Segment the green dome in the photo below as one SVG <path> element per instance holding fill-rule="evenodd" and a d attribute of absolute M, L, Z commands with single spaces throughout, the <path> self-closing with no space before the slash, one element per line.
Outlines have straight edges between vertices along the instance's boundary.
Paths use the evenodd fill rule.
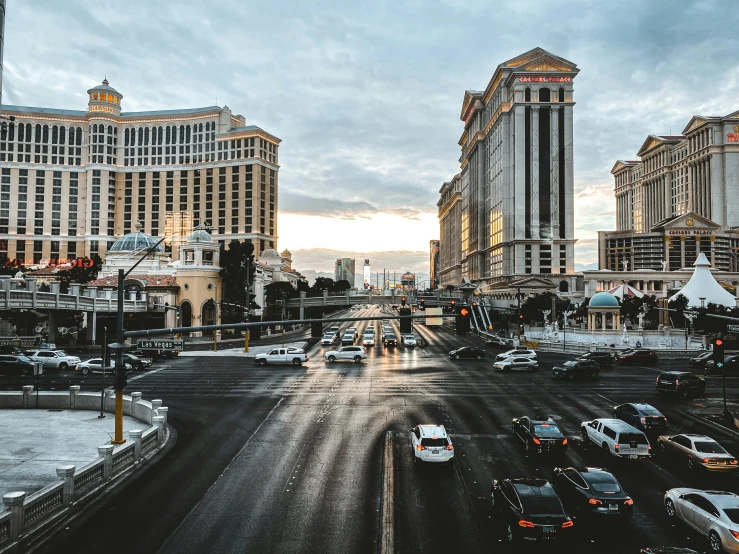
<path fill-rule="evenodd" d="M 607 292 L 599 292 L 594 295 L 590 300 L 588 304 L 588 308 L 599 307 L 618 307 L 619 305 L 618 301 L 615 296 Z"/>

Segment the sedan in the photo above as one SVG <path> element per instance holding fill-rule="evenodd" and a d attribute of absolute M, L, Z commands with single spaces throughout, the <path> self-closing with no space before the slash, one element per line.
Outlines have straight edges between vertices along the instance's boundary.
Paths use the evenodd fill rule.
<path fill-rule="evenodd" d="M 640 349 L 636 350 L 627 350 L 615 356 L 616 362 L 623 364 L 643 364 L 656 365 L 658 361 L 658 356 L 654 351 L 646 349 Z"/>
<path fill-rule="evenodd" d="M 487 353 L 482 349 L 476 347 L 470 346 L 466 346 L 449 352 L 449 357 L 457 360 L 462 359 L 477 359 L 479 360 L 486 357 Z"/>
<path fill-rule="evenodd" d="M 541 453 L 554 452 L 563 453 L 567 450 L 568 442 L 554 420 L 547 417 L 531 417 L 525 416 L 512 419 L 512 430 L 514 435 L 523 442 L 527 453 Z"/>
<path fill-rule="evenodd" d="M 496 371 L 510 371 L 514 370 L 531 371 L 538 369 L 538 363 L 536 359 L 514 356 L 500 361 L 496 361 L 493 365 L 493 369 Z"/>
<path fill-rule="evenodd" d="M 510 349 L 513 345 L 513 340 L 509 339 L 497 337 L 492 338 L 487 340 L 485 345 L 493 348 L 504 349 Z"/>
<path fill-rule="evenodd" d="M 77 369 L 80 372 L 84 375 L 87 375 L 92 372 L 99 373 L 103 371 L 103 358 L 94 358 L 79 363 Z M 110 374 L 115 373 L 115 362 L 111 359 L 108 365 L 105 369 L 105 373 Z M 130 370 L 131 366 L 126 363 L 126 369 Z"/>
<path fill-rule="evenodd" d="M 588 352 L 577 358 L 577 360 L 584 360 L 593 361 L 597 363 L 601 368 L 606 367 L 612 367 L 613 363 L 614 357 L 611 353 L 607 352 Z"/>
<path fill-rule="evenodd" d="M 123 359 L 124 363 L 131 365 L 133 369 L 137 371 L 141 371 L 153 364 L 153 362 L 150 358 L 140 357 L 127 353 L 123 353 Z"/>
<path fill-rule="evenodd" d="M 552 373 L 554 378 L 565 378 L 573 381 L 575 378 L 588 377 L 594 378 L 598 376 L 600 371 L 599 365 L 593 361 L 577 359 L 565 362 L 562 366 L 553 366 Z"/>
<path fill-rule="evenodd" d="M 709 472 L 735 472 L 739 467 L 739 462 L 730 454 L 715 440 L 705 435 L 681 434 L 677 435 L 663 435 L 658 437 L 660 452 L 685 464 L 690 471 L 701 468 Z"/>
<path fill-rule="evenodd" d="M 731 492 L 713 491 L 705 491 L 688 488 L 677 488 L 666 491 L 664 499 L 665 507 L 668 517 L 682 521 L 708 539 L 708 544 L 712 552 L 726 552 L 734 554 L 739 553 L 739 496 Z"/>
<path fill-rule="evenodd" d="M 646 433 L 653 432 L 666 433 L 668 428 L 667 418 L 658 410 L 649 404 L 641 403 L 626 403 L 613 408 L 612 414 L 614 419 L 619 419 Z"/>
<path fill-rule="evenodd" d="M 362 341 L 365 346 L 374 346 L 375 342 L 374 333 L 367 333 L 362 336 Z"/>
<path fill-rule="evenodd" d="M 34 371 L 34 363 L 27 357 L 23 355 L 0 355 L 0 376 L 26 376 L 33 375 Z"/>
<path fill-rule="evenodd" d="M 501 353 L 496 356 L 496 360 L 500 361 L 512 356 L 522 356 L 532 358 L 537 358 L 537 354 L 534 350 L 523 348 L 517 348 Z"/>
<path fill-rule="evenodd" d="M 328 333 L 324 335 L 323 336 L 321 340 L 322 345 L 331 345 L 335 343 L 337 339 L 337 335 L 333 333 Z"/>
<path fill-rule="evenodd" d="M 633 500 L 628 496 L 614 476 L 606 469 L 588 467 L 582 468 L 554 468 L 552 483 L 563 503 L 579 516 L 602 517 L 625 519 L 631 519 L 633 512 Z"/>
<path fill-rule="evenodd" d="M 411 334 L 401 334 L 401 342 L 404 346 L 409 347 L 415 346 L 417 345 L 415 336 Z"/>
<path fill-rule="evenodd" d="M 689 365 L 693 367 L 704 368 L 706 363 L 707 362 L 713 359 L 713 351 L 708 351 L 702 353 L 695 357 L 689 359 Z"/>

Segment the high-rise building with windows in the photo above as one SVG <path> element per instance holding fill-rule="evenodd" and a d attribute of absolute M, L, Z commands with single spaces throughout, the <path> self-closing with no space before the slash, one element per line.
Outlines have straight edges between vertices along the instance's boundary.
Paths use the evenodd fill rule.
<path fill-rule="evenodd" d="M 142 231 L 155 237 L 167 234 L 168 243 L 185 236 L 199 223 L 210 227 L 214 240 L 226 245 L 233 239 L 252 241 L 257 253 L 277 246 L 278 150 L 280 139 L 253 125 L 246 125 L 244 116 L 234 115 L 228 107 L 213 106 L 201 108 L 137 112 L 121 112 L 123 96 L 106 81 L 88 90 L 88 106 L 86 111 L 2 105 L 2 117 L 15 117 L 0 138 L 0 257 L 37 263 L 41 260 L 64 260 L 96 254 L 103 256 L 115 239 L 136 230 L 140 221 Z M 172 258 L 178 258 L 178 248 L 172 247 Z"/>
<path fill-rule="evenodd" d="M 352 258 L 338 258 L 335 263 L 335 281 L 345 280 L 349 282 L 351 288 L 355 288 L 355 260 Z"/>
<path fill-rule="evenodd" d="M 533 274 L 568 282 L 571 276 L 557 278 L 574 272 L 573 121 L 574 97 L 574 80 L 579 71 L 573 63 L 537 47 L 499 65 L 483 91 L 469 90 L 465 92 L 460 117 L 465 126 L 459 141 L 461 147 L 460 174 L 440 191 L 439 214 L 441 228 L 440 284 L 459 284 L 458 277 L 468 277 L 474 284 L 496 286 Z M 451 241 L 448 232 L 454 224 L 453 209 L 459 210 L 459 227 Z"/>

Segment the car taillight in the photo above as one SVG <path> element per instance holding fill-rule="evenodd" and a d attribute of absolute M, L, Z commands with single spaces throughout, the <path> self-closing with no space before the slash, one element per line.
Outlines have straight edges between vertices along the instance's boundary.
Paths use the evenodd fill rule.
<path fill-rule="evenodd" d="M 425 446 L 421 445 L 417 445 L 417 450 L 420 451 L 425 450 L 426 448 Z"/>
<path fill-rule="evenodd" d="M 675 386 L 679 386 L 680 384 L 679 380 L 676 380 L 675 382 Z"/>
<path fill-rule="evenodd" d="M 562 524 L 562 528 L 568 528 L 573 526 L 574 525 L 573 521 L 569 520 L 567 521 L 566 521 Z"/>
<path fill-rule="evenodd" d="M 730 532 L 735 539 L 738 540 L 739 540 L 739 532 L 734 530 L 731 530 L 730 528 Z"/>
<path fill-rule="evenodd" d="M 562 445 L 567 445 L 567 439 L 565 438 L 564 440 L 563 438 Z"/>
<path fill-rule="evenodd" d="M 641 417 L 640 420 L 642 424 L 646 424 L 646 419 L 645 417 Z"/>
<path fill-rule="evenodd" d="M 542 443 L 541 442 L 537 437 L 533 437 L 532 439 L 534 443 L 538 445 Z"/>
<path fill-rule="evenodd" d="M 625 502 L 624 501 L 625 505 L 633 505 L 633 500 L 630 498 L 628 498 Z"/>
<path fill-rule="evenodd" d="M 647 445 L 648 450 L 651 451 L 652 448 L 651 445 Z"/>
<path fill-rule="evenodd" d="M 602 501 L 592 498 L 588 500 L 589 504 L 594 505 L 602 504 Z"/>
<path fill-rule="evenodd" d="M 656 381 L 657 384 L 659 384 L 659 378 L 657 378 Z"/>
<path fill-rule="evenodd" d="M 614 449 L 617 453 L 619 450 L 619 445 L 617 444 L 614 445 Z"/>
<path fill-rule="evenodd" d="M 453 445 L 449 444 L 451 445 L 447 445 L 446 447 L 446 450 L 453 450 Z"/>
<path fill-rule="evenodd" d="M 737 465 L 738 463 L 736 459 L 733 459 L 729 461 L 729 464 L 732 465 Z"/>
<path fill-rule="evenodd" d="M 518 524 L 519 524 L 520 527 L 534 528 L 534 523 L 529 521 L 523 520 L 519 520 Z"/>
<path fill-rule="evenodd" d="M 707 464 L 708 462 L 709 464 L 709 460 L 708 458 L 704 458 L 703 457 L 702 462 Z"/>

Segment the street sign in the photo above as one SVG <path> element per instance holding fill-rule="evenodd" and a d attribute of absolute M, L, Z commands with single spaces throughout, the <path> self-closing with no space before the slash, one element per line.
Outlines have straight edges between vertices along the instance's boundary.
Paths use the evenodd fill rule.
<path fill-rule="evenodd" d="M 727 325 L 727 330 L 730 332 L 739 332 L 739 325 Z"/>
<path fill-rule="evenodd" d="M 184 342 L 183 340 L 166 339 L 162 340 L 137 340 L 137 347 L 140 349 L 173 350 L 183 350 Z"/>

